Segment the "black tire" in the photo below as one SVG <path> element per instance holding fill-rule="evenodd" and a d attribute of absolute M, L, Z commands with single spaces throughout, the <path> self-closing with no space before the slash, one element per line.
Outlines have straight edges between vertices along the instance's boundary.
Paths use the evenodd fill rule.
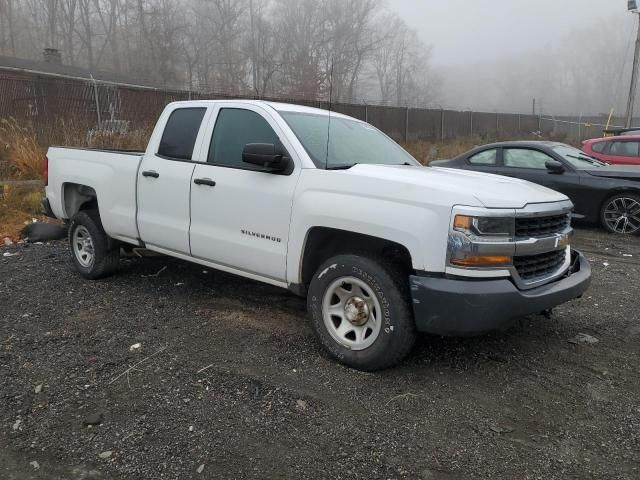
<path fill-rule="evenodd" d="M 600 222 L 604 229 L 611 233 L 629 235 L 640 235 L 640 225 L 633 221 L 627 225 L 628 232 L 621 231 L 626 224 L 621 223 L 616 231 L 615 225 L 611 225 L 610 219 L 618 214 L 608 213 L 617 208 L 623 209 L 625 205 L 631 207 L 632 202 L 636 202 L 636 206 L 631 208 L 631 212 L 627 213 L 634 213 L 634 217 L 640 220 L 640 214 L 637 210 L 640 206 L 640 195 L 635 193 L 629 192 L 613 195 L 605 200 L 600 211 Z M 620 216 L 624 213 L 620 211 Z"/>
<path fill-rule="evenodd" d="M 72 217 L 69 226 L 68 237 L 71 256 L 74 264 L 79 273 L 85 278 L 93 280 L 102 278 L 114 272 L 118 267 L 120 256 L 120 249 L 117 243 L 109 238 L 104 230 L 97 210 L 85 210 L 79 212 Z M 92 260 L 88 261 L 79 254 L 74 242 L 76 232 L 83 233 L 83 239 L 88 234 L 92 245 L 93 255 Z"/>
<path fill-rule="evenodd" d="M 314 275 L 309 286 L 307 304 L 313 330 L 323 346 L 334 359 L 350 367 L 364 371 L 373 371 L 391 367 L 401 362 L 411 350 L 415 342 L 416 332 L 410 301 L 408 275 L 381 258 L 349 254 L 335 256 L 323 263 Z M 326 325 L 323 310 L 325 294 L 329 295 L 328 289 L 344 278 L 353 278 L 364 283 L 375 296 L 381 311 L 376 314 L 382 323 L 379 332 L 371 345 L 361 350 L 355 350 L 334 338 L 337 328 L 330 334 L 330 327 Z M 330 316 L 328 321 L 340 323 L 346 319 L 334 319 Z"/>

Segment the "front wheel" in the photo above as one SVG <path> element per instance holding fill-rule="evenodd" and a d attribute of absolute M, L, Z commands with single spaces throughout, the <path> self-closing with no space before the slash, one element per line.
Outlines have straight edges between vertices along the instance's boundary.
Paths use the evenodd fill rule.
<path fill-rule="evenodd" d="M 120 251 L 119 246 L 113 245 L 102 226 L 98 212 L 94 210 L 79 211 L 71 220 L 68 235 L 70 251 L 75 267 L 82 276 L 88 279 L 96 279 L 104 277 L 116 270 L 119 263 Z"/>
<path fill-rule="evenodd" d="M 326 350 L 337 360 L 353 368 L 366 371 L 372 371 L 390 367 L 402 361 L 412 348 L 416 335 L 409 299 L 407 276 L 394 266 L 382 260 L 356 255 L 339 255 L 328 260 L 316 272 L 309 286 L 308 304 L 313 330 Z"/>
<path fill-rule="evenodd" d="M 601 212 L 601 223 L 606 230 L 612 233 L 631 235 L 635 235 L 640 234 L 640 196 L 633 193 L 625 193 L 612 196 L 604 202 Z"/>

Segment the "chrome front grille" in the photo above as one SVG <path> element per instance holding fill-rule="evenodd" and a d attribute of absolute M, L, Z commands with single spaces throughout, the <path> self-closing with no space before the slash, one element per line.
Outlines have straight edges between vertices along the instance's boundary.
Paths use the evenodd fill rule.
<path fill-rule="evenodd" d="M 535 255 L 514 257 L 514 266 L 520 278 L 526 282 L 529 282 L 549 277 L 557 273 L 561 267 L 565 264 L 567 253 L 567 249 L 563 249 Z"/>
<path fill-rule="evenodd" d="M 562 214 L 560 215 L 533 217 L 522 217 L 516 218 L 515 225 L 515 235 L 520 238 L 545 237 L 564 232 L 570 225 L 570 214 Z"/>

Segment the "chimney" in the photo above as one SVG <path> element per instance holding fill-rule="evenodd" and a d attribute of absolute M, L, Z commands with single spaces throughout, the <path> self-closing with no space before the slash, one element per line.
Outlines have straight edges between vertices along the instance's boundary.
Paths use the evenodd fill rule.
<path fill-rule="evenodd" d="M 43 52 L 43 58 L 45 62 L 55 64 L 62 64 L 62 56 L 60 50 L 53 48 L 45 48 Z"/>

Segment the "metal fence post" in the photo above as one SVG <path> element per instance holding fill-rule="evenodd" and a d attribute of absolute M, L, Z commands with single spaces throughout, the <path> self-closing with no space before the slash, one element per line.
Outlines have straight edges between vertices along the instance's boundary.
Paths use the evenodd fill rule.
<path fill-rule="evenodd" d="M 521 131 L 521 114 L 518 114 L 518 133 L 522 132 Z"/>
<path fill-rule="evenodd" d="M 473 112 L 474 111 L 470 110 L 470 136 L 473 136 Z"/>
<path fill-rule="evenodd" d="M 368 106 L 365 102 L 365 122 L 369 123 L 368 122 Z"/>
<path fill-rule="evenodd" d="M 500 113 L 496 112 L 496 134 L 499 134 L 499 114 Z"/>
<path fill-rule="evenodd" d="M 444 141 L 445 137 L 445 113 L 444 108 L 441 108 L 441 141 Z"/>
<path fill-rule="evenodd" d="M 96 105 L 97 122 L 99 130 L 101 127 L 101 116 L 99 100 L 99 96 L 98 92 L 97 83 L 93 76 L 90 74 L 91 81 L 93 82 L 94 97 Z"/>
<path fill-rule="evenodd" d="M 405 133 L 404 137 L 405 143 L 408 143 L 409 133 L 409 108 L 407 105 L 405 112 Z"/>
<path fill-rule="evenodd" d="M 579 116 L 578 121 L 578 140 L 582 140 L 582 112 Z"/>

